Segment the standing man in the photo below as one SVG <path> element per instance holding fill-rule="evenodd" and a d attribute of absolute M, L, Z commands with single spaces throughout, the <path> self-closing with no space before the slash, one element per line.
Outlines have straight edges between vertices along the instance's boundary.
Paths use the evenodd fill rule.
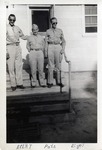
<path fill-rule="evenodd" d="M 27 36 L 24 36 L 23 32 L 22 31 L 19 27 L 14 25 L 14 24 L 16 20 L 16 18 L 14 14 L 10 14 L 8 18 L 9 22 L 9 24 L 7 26 L 6 31 L 7 29 L 6 34 L 6 43 L 7 55 L 6 53 L 7 59 L 8 67 L 10 78 L 12 91 L 15 91 L 16 89 L 17 88 L 24 89 L 22 75 L 22 54 L 20 45 L 20 41 L 19 38 L 23 38 L 21 39 L 26 40 L 27 38 Z"/>
<path fill-rule="evenodd" d="M 53 74 L 54 66 L 56 67 L 57 73 L 57 85 L 61 86 L 61 87 L 65 86 L 61 83 L 60 77 L 61 78 L 60 72 L 61 68 L 62 54 L 64 54 L 65 46 L 65 40 L 63 35 L 63 31 L 60 29 L 59 29 L 56 27 L 58 22 L 57 23 L 57 19 L 54 17 L 50 19 L 50 20 L 52 27 L 53 28 L 51 28 L 46 31 L 46 35 L 45 39 L 46 43 L 45 50 L 45 54 L 46 58 L 48 55 L 48 86 L 50 89 L 53 85 Z"/>
<path fill-rule="evenodd" d="M 27 40 L 27 44 L 26 46 L 29 52 L 29 61 L 31 70 L 31 74 L 34 82 L 34 87 L 36 86 L 37 70 L 38 68 L 39 77 L 40 85 L 41 87 L 45 87 L 45 75 L 43 71 L 44 69 L 44 48 L 45 44 L 44 40 L 42 36 L 38 34 L 39 29 L 37 25 L 35 23 L 34 25 L 33 23 L 32 28 L 33 35 L 29 36 Z"/>

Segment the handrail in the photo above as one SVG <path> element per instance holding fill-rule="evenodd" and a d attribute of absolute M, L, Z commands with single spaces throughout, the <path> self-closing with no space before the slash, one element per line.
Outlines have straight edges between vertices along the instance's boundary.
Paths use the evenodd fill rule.
<path fill-rule="evenodd" d="M 69 80 L 68 86 L 69 84 L 69 90 L 68 88 L 69 97 L 68 95 L 69 101 L 69 113 L 71 110 L 71 61 L 66 61 L 66 63 L 68 63 L 69 77 L 68 81 Z M 60 83 L 62 83 L 61 80 L 61 69 L 60 72 Z M 60 93 L 62 93 L 62 87 L 60 85 Z"/>
<path fill-rule="evenodd" d="M 69 68 L 69 113 L 71 110 L 71 61 L 68 62 L 69 66 L 68 64 Z"/>

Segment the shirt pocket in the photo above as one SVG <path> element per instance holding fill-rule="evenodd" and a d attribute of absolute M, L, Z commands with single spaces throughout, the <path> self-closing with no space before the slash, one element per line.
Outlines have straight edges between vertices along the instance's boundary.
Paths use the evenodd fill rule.
<path fill-rule="evenodd" d="M 55 34 L 57 38 L 60 38 L 61 37 L 61 33 L 60 32 L 56 32 L 56 34 Z"/>
<path fill-rule="evenodd" d="M 53 34 L 52 32 L 48 34 L 48 39 L 54 39 L 54 32 Z"/>

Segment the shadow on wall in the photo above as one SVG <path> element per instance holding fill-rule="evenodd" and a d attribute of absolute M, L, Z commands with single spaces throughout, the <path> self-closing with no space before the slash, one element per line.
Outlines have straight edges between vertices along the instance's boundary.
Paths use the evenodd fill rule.
<path fill-rule="evenodd" d="M 97 96 L 97 71 L 92 71 L 91 76 L 91 80 L 90 81 L 87 85 L 85 89 L 86 91 Z"/>
<path fill-rule="evenodd" d="M 23 69 L 29 76 L 30 83 L 32 84 L 32 79 L 31 70 L 29 62 L 29 54 L 27 54 L 25 59 L 22 59 L 23 65 Z M 47 79 L 48 81 L 48 58 L 44 58 L 44 68 L 45 78 L 48 83 Z M 9 74 L 7 61 L 6 63 L 6 73 Z M 54 77 L 56 81 L 56 72 L 54 69 Z M 39 83 L 38 73 L 37 71 L 37 79 Z"/>
<path fill-rule="evenodd" d="M 22 60 L 23 62 L 23 70 L 27 71 L 25 72 L 29 74 L 29 78 L 31 82 L 32 75 L 31 77 L 31 70 L 29 62 L 29 54 L 27 54 L 26 57 L 27 58 Z M 48 69 L 47 64 L 48 66 L 48 59 L 46 57 L 44 60 L 44 69 L 45 77 L 46 81 L 48 77 Z M 37 78 L 39 81 L 38 75 L 38 71 L 37 74 Z"/>
<path fill-rule="evenodd" d="M 29 78 L 31 82 L 32 78 L 31 71 L 30 67 L 29 60 L 29 54 L 27 54 L 26 57 L 27 58 L 22 60 L 23 62 L 23 70 L 25 70 L 28 75 L 29 73 Z M 44 67 L 45 79 L 48 80 L 48 58 L 44 58 Z M 56 74 L 56 70 L 54 70 L 54 79 L 56 80 L 57 75 Z M 39 83 L 38 73 L 37 71 L 37 79 Z M 48 82 L 48 81 L 47 80 L 47 82 Z"/>
<path fill-rule="evenodd" d="M 31 74 L 29 62 L 29 54 L 27 54 L 26 57 L 27 58 L 22 60 L 23 62 L 23 69 L 29 74 Z"/>
<path fill-rule="evenodd" d="M 31 71 L 29 63 L 29 54 L 27 54 L 26 57 L 26 59 L 22 59 L 23 63 L 23 71 L 24 69 L 29 76 L 30 84 L 32 87 L 32 80 Z"/>

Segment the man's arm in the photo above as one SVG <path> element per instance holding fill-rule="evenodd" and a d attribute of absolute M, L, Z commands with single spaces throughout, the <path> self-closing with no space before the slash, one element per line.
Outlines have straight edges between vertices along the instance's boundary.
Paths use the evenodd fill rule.
<path fill-rule="evenodd" d="M 26 47 L 28 50 L 29 53 L 31 49 L 30 50 L 30 45 L 28 40 L 27 39 Z"/>
<path fill-rule="evenodd" d="M 45 41 L 43 37 L 42 40 L 42 51 L 45 52 Z"/>
<path fill-rule="evenodd" d="M 63 31 L 61 34 L 61 39 L 62 43 L 61 44 L 62 48 L 61 53 L 62 55 L 64 53 L 65 49 L 66 42 L 64 38 Z"/>
<path fill-rule="evenodd" d="M 62 47 L 61 54 L 64 54 L 65 61 L 68 63 L 70 62 L 67 58 L 65 51 L 66 42 L 64 38 L 63 32 L 62 31 L 61 38 L 62 42 L 61 45 Z"/>
<path fill-rule="evenodd" d="M 64 57 L 66 62 L 69 63 L 70 62 L 67 58 L 65 51 L 64 52 Z"/>
<path fill-rule="evenodd" d="M 27 40 L 28 36 L 23 34 L 22 30 L 19 28 L 19 35 L 21 39 L 26 40 Z"/>
<path fill-rule="evenodd" d="M 46 31 L 45 40 L 45 57 L 48 57 L 48 36 Z"/>

